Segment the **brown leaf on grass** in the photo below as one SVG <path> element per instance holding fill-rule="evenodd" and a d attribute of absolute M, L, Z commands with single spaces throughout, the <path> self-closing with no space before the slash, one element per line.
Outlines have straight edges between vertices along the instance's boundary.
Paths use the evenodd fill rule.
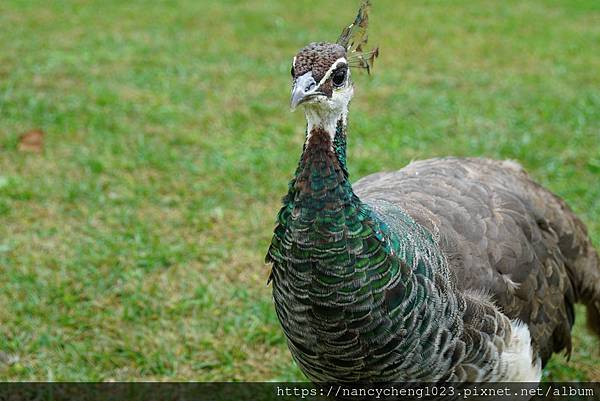
<path fill-rule="evenodd" d="M 43 149 L 43 142 L 44 132 L 40 129 L 35 129 L 22 134 L 19 138 L 18 147 L 19 152 L 27 152 L 40 153 Z"/>

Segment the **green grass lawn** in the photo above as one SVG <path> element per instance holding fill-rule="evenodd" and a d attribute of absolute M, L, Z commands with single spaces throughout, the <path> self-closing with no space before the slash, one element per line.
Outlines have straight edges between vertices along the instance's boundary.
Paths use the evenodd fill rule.
<path fill-rule="evenodd" d="M 293 364 L 273 309 L 264 256 L 270 240 L 275 217 L 303 144 L 304 115 L 289 112 L 290 64 L 296 51 L 310 41 L 334 40 L 355 14 L 359 1 L 178 1 L 43 1 L 3 0 L 0 6 L 0 380 L 295 380 L 304 378 Z M 375 171 L 399 169 L 412 160 L 448 155 L 517 159 L 537 180 L 565 198 L 587 224 L 596 245 L 600 246 L 600 9 L 598 0 L 476 1 L 413 1 L 373 0 L 370 40 L 382 49 L 372 77 L 355 73 L 356 90 L 350 118 L 349 165 L 353 180 Z M 575 329 L 574 351 L 570 362 L 556 355 L 547 371 L 547 378 L 600 380 L 598 341 L 586 333 L 581 315 Z M 45 150 L 40 155 L 18 152 L 18 135 L 35 127 L 46 131 Z"/>

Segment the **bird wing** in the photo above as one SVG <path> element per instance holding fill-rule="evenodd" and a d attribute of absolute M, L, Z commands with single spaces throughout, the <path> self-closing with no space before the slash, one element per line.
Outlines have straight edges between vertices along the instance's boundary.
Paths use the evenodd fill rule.
<path fill-rule="evenodd" d="M 564 350 L 569 354 L 571 346 L 570 330 L 574 320 L 573 306 L 579 295 L 582 281 L 593 276 L 599 278 L 597 260 L 584 226 L 563 201 L 531 180 L 516 162 L 479 159 L 442 158 L 412 163 L 400 171 L 370 175 L 356 182 L 353 189 L 364 202 L 381 199 L 394 203 L 431 232 L 445 255 L 457 279 L 458 287 L 487 293 L 510 319 L 518 318 L 528 324 L 534 346 L 544 363 L 552 353 Z M 595 256 L 596 266 L 589 262 Z M 581 268 L 591 272 L 582 273 Z"/>

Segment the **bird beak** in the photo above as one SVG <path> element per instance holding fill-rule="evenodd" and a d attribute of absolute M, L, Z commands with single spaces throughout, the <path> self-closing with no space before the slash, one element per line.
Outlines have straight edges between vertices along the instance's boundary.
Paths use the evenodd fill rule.
<path fill-rule="evenodd" d="M 319 93 L 316 91 L 317 87 L 316 81 L 313 79 L 312 72 L 308 72 L 303 75 L 299 77 L 295 80 L 291 95 L 290 106 L 293 112 L 297 106 L 313 97 Z"/>

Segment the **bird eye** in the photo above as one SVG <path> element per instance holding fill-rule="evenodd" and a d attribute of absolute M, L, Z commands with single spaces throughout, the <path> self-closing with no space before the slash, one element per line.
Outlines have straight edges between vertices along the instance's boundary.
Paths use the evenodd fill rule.
<path fill-rule="evenodd" d="M 346 76 L 346 68 L 338 68 L 333 72 L 332 76 L 332 80 L 333 84 L 337 87 L 342 86 L 345 80 Z"/>

